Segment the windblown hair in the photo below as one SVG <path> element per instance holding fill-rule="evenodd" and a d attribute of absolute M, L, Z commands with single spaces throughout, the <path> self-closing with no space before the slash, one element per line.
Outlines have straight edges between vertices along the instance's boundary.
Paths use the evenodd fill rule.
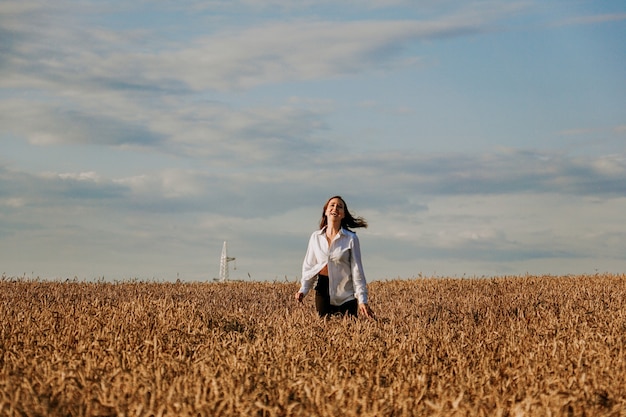
<path fill-rule="evenodd" d="M 352 228 L 367 228 L 368 224 L 366 220 L 362 217 L 354 217 L 349 211 L 346 203 L 344 199 L 340 196 L 333 196 L 327 200 L 323 208 L 322 215 L 320 222 L 320 230 L 327 225 L 327 219 L 325 214 L 327 209 L 328 205 L 332 199 L 337 198 L 341 200 L 344 206 L 344 218 L 342 219 L 341 226 L 342 227 L 349 230 Z"/>

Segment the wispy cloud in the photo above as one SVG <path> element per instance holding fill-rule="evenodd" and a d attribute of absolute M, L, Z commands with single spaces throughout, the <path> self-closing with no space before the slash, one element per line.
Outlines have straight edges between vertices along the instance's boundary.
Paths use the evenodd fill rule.
<path fill-rule="evenodd" d="M 124 145 L 155 146 L 164 140 L 163 135 L 152 131 L 139 121 L 132 119 L 121 113 L 107 115 L 103 112 L 89 111 L 89 109 L 76 109 L 71 103 L 68 107 L 30 100 L 15 99 L 13 100 L 0 102 L 0 120 L 5 130 L 26 138 L 32 143 L 40 145 L 51 145 L 65 143 L 86 143 L 108 145 Z"/>
<path fill-rule="evenodd" d="M 617 22 L 621 21 L 626 20 L 626 13 L 616 13 L 612 14 L 589 15 L 572 17 L 555 22 L 553 26 L 585 25 L 600 24 L 604 23 Z"/>
<path fill-rule="evenodd" d="M 91 27 L 88 20 L 56 21 L 61 15 L 58 10 L 48 17 L 50 6 L 37 6 L 20 13 L 15 12 L 7 36 L 10 46 L 4 53 L 5 68 L 12 76 L 1 84 L 8 88 L 26 84 L 62 88 L 69 85 L 73 88 L 100 88 L 145 91 L 179 90 L 189 88 L 195 91 L 244 89 L 264 84 L 293 80 L 328 78 L 367 71 L 379 67 L 393 66 L 407 42 L 462 36 L 491 30 L 492 22 L 500 17 L 496 10 L 480 14 L 473 10 L 462 14 L 454 14 L 429 20 L 373 20 L 349 21 L 299 20 L 266 22 L 243 28 L 224 29 L 209 36 L 200 36 L 182 43 L 168 42 L 160 43 L 158 50 L 153 50 L 150 39 L 156 35 L 148 30 L 117 31 Z M 37 25 L 33 34 L 33 23 L 45 23 Z M 154 41 L 161 42 L 158 34 Z"/>
<path fill-rule="evenodd" d="M 128 250 L 147 261 L 155 251 L 162 252 L 173 245 L 190 245 L 210 251 L 222 239 L 233 240 L 242 259 L 257 259 L 256 275 L 272 271 L 272 265 L 262 265 L 259 252 L 271 257 L 280 255 L 293 258 L 292 267 L 297 272 L 303 244 L 299 240 L 314 228 L 324 198 L 338 191 L 347 198 L 352 210 L 367 217 L 373 227 L 361 233 L 370 255 L 370 273 L 378 278 L 385 275 L 375 264 L 379 256 L 395 261 L 413 271 L 437 266 L 433 264 L 445 259 L 447 265 L 482 262 L 486 272 L 496 264 L 553 258 L 568 259 L 603 256 L 612 258 L 619 255 L 619 248 L 626 249 L 626 230 L 614 229 L 611 237 L 583 222 L 572 223 L 572 219 L 599 217 L 612 225 L 618 207 L 625 205 L 626 163 L 616 157 L 575 159 L 560 155 L 511 151 L 506 153 L 477 156 L 443 155 L 433 160 L 420 155 L 378 154 L 360 155 L 352 169 L 339 172 L 347 188 L 333 186 L 335 172 L 313 164 L 296 171 L 284 171 L 258 168 L 250 172 L 222 174 L 193 170 L 166 170 L 156 174 L 121 178 L 107 178 L 95 172 L 63 172 L 34 175 L 5 167 L 0 169 L 0 231 L 5 237 L 12 236 L 16 245 L 28 238 L 40 243 L 69 238 L 74 242 L 59 244 L 57 250 L 69 250 L 77 244 L 88 258 L 100 259 L 96 252 L 100 246 L 120 242 L 113 258 L 121 258 Z M 344 162 L 327 154 L 329 167 Z M 604 239 L 611 239 L 611 248 L 605 247 Z M 177 230 L 163 229 L 164 224 Z"/>
<path fill-rule="evenodd" d="M 298 171 L 256 167 L 249 171 L 223 173 L 194 170 L 167 170 L 154 175 L 123 178 L 104 178 L 95 172 L 43 174 L 38 176 L 5 169 L 0 177 L 0 190 L 6 201 L 18 199 L 25 204 L 35 200 L 44 205 L 46 197 L 57 204 L 91 204 L 92 200 L 107 200 L 121 209 L 156 210 L 163 209 L 183 212 L 199 210 L 239 216 L 267 216 L 296 209 L 309 200 L 308 195 L 319 193 L 323 195 L 327 187 L 318 185 L 331 183 L 335 174 L 331 167 L 344 164 L 343 158 L 325 154 L 308 166 L 303 164 Z M 545 192 L 545 193 L 610 198 L 626 194 L 626 159 L 621 156 L 608 156 L 595 158 L 573 158 L 555 154 L 510 151 L 505 153 L 474 156 L 456 155 L 443 155 L 437 158 L 395 153 L 381 154 L 363 154 L 351 160 L 352 167 L 341 171 L 342 179 L 352 185 L 350 193 L 370 202 L 369 207 L 382 210 L 409 204 L 416 196 L 475 195 L 506 195 Z M 71 202 L 63 203 L 67 197 L 72 198 Z"/>
<path fill-rule="evenodd" d="M 404 48 L 411 43 L 440 38 L 458 37 L 492 30 L 491 23 L 510 12 L 511 5 L 490 8 L 488 13 L 479 13 L 476 7 L 458 8 L 427 20 L 327 20 L 295 17 L 284 21 L 259 21 L 245 27 L 220 25 L 209 33 L 178 41 L 165 38 L 149 26 L 121 30 L 96 24 L 98 13 L 106 14 L 119 10 L 111 6 L 85 2 L 70 14 L 66 13 L 67 3 L 8 2 L 0 6 L 5 13 L 1 20 L 7 42 L 2 54 L 0 85 L 7 91 L 28 90 L 30 96 L 16 95 L 0 102 L 0 119 L 6 131 L 39 145 L 73 144 L 144 147 L 179 155 L 216 156 L 223 160 L 235 158 L 252 163 L 293 159 L 293 155 L 314 150 L 320 143 L 319 133 L 327 128 L 326 111 L 302 105 L 238 108 L 226 103 L 205 98 L 212 92 L 225 92 L 290 81 L 334 78 L 402 65 L 406 62 Z M 218 2 L 214 7 L 232 7 Z M 398 111 L 407 112 L 409 107 L 400 107 Z"/>

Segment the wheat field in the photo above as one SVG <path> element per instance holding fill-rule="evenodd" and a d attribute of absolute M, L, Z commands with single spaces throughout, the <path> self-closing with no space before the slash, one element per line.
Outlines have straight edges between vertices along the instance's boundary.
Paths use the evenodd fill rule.
<path fill-rule="evenodd" d="M 579 276 L 519 276 L 473 279 L 435 278 L 377 281 L 369 284 L 370 300 L 378 320 L 340 318 L 320 319 L 315 312 L 312 294 L 300 305 L 293 300 L 297 282 L 162 283 L 152 282 L 52 282 L 4 277 L 0 282 L 0 416 L 462 416 L 626 416 L 626 275 L 601 274 Z"/>

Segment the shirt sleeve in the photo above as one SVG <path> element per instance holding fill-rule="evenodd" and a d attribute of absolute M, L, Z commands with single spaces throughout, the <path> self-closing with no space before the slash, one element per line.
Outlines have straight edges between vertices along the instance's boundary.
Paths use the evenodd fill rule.
<path fill-rule="evenodd" d="M 315 232 L 310 237 L 302 268 L 302 275 L 300 292 L 306 295 L 313 287 L 317 281 L 317 275 L 323 266 L 322 260 L 318 259 L 316 255 L 319 251 L 317 247 L 318 245 Z"/>
<path fill-rule="evenodd" d="M 355 233 L 352 240 L 351 270 L 356 299 L 360 304 L 364 304 L 368 302 L 368 295 L 366 281 L 361 259 L 360 243 L 357 235 Z"/>

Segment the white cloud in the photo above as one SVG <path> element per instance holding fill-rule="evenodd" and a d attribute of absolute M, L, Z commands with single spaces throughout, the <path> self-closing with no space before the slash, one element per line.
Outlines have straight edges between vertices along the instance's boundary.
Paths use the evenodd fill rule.
<path fill-rule="evenodd" d="M 62 173 L 58 174 L 58 177 L 64 180 L 71 179 L 69 180 L 86 181 L 98 182 L 102 179 L 96 172 L 90 171 L 91 172 L 69 173 Z"/>
<path fill-rule="evenodd" d="M 553 24 L 555 26 L 584 25 L 599 24 L 613 22 L 617 22 L 621 21 L 626 20 L 626 13 L 610 13 L 612 14 L 589 15 L 572 17 L 558 21 Z"/>
<path fill-rule="evenodd" d="M 66 143 L 87 143 L 118 146 L 125 144 L 140 146 L 153 146 L 159 143 L 164 137 L 157 132 L 152 131 L 143 124 L 129 118 L 119 109 L 108 114 L 105 109 L 98 110 L 89 102 L 92 97 L 87 96 L 74 103 L 68 103 L 63 100 L 55 105 L 47 103 L 45 99 L 28 101 L 19 99 L 0 101 L 0 119 L 6 131 L 25 138 L 33 144 L 45 146 Z M 126 106 L 124 110 L 130 108 Z"/>
<path fill-rule="evenodd" d="M 0 199 L 0 204 L 6 206 L 6 207 L 17 208 L 23 207 L 26 203 L 26 200 L 22 198 L 16 197 L 14 198 Z"/>
<path fill-rule="evenodd" d="M 0 169 L 0 193 L 5 211 L 0 217 L 0 249 L 12 254 L 29 246 L 34 252 L 52 244 L 56 256 L 80 255 L 91 267 L 74 257 L 76 273 L 97 274 L 94 269 L 110 262 L 121 264 L 119 270 L 148 277 L 155 274 L 150 262 L 172 263 L 158 273 L 173 276 L 187 261 L 189 276 L 199 277 L 217 267 L 220 243 L 228 239 L 242 269 L 253 274 L 256 279 L 298 275 L 308 234 L 316 227 L 325 198 L 337 192 L 344 195 L 353 213 L 367 217 L 371 228 L 359 231 L 367 254 L 370 278 L 384 278 L 390 271 L 406 277 L 419 271 L 459 274 L 480 268 L 481 273 L 504 273 L 513 263 L 530 271 L 539 259 L 603 259 L 614 265 L 626 249 L 626 229 L 620 226 L 626 201 L 598 183 L 619 184 L 625 175 L 619 158 L 599 158 L 581 162 L 551 155 L 551 169 L 542 174 L 540 184 L 522 186 L 537 168 L 532 161 L 542 159 L 539 154 L 507 153 L 479 157 L 407 155 L 394 155 L 400 164 L 389 170 L 384 161 L 393 162 L 391 155 L 363 155 L 354 169 L 332 171 L 314 164 L 296 171 L 257 167 L 250 172 L 214 174 L 199 170 L 166 170 L 149 175 L 107 179 L 97 172 L 68 172 L 35 176 L 14 170 Z M 596 187 L 554 187 L 552 178 L 562 179 L 565 184 L 579 184 L 593 170 Z M 450 192 L 448 184 L 458 182 L 459 170 L 467 173 L 466 179 L 473 187 Z M 336 176 L 351 185 L 346 193 L 335 180 Z M 339 162 L 326 155 L 329 166 L 341 166 Z M 28 263 L 18 255 L 12 265 Z M 41 256 L 42 265 L 51 260 Z M 128 253 L 135 253 L 135 259 L 128 259 Z M 492 187 L 495 180 L 504 182 Z M 158 262 L 154 253 L 162 254 Z"/>
<path fill-rule="evenodd" d="M 146 30 L 119 31 L 90 25 L 87 18 L 84 22 L 70 18 L 57 9 L 53 20 L 46 22 L 51 10 L 42 9 L 39 13 L 15 13 L 11 30 L 12 46 L 6 54 L 5 64 L 10 70 L 11 79 L 5 78 L 1 85 L 13 87 L 22 86 L 36 86 L 61 90 L 91 90 L 99 88 L 145 91 L 179 90 L 187 86 L 197 91 L 245 89 L 264 84 L 295 80 L 305 80 L 334 77 L 394 66 L 406 59 L 401 52 L 406 43 L 427 39 L 461 36 L 489 31 L 491 22 L 509 12 L 510 6 L 491 7 L 488 13 L 467 10 L 430 20 L 398 20 L 328 21 L 307 19 L 270 22 L 244 28 L 235 27 L 179 43 L 164 42 L 161 36 Z M 33 22 L 37 22 L 37 36 L 32 35 Z"/>
<path fill-rule="evenodd" d="M 290 80 L 305 80 L 334 77 L 366 71 L 373 68 L 382 68 L 395 65 L 396 57 L 403 57 L 399 52 L 407 42 L 431 38 L 459 36 L 487 31 L 484 19 L 472 18 L 452 18 L 435 21 L 365 21 L 347 22 L 313 21 L 275 22 L 230 33 L 226 32 L 204 39 L 198 39 L 182 50 L 161 53 L 157 56 L 128 56 L 125 60 L 135 61 L 149 80 L 168 80 L 172 74 L 177 74 L 178 79 L 195 90 L 212 89 L 216 90 L 243 89 L 263 84 L 274 83 Z"/>

